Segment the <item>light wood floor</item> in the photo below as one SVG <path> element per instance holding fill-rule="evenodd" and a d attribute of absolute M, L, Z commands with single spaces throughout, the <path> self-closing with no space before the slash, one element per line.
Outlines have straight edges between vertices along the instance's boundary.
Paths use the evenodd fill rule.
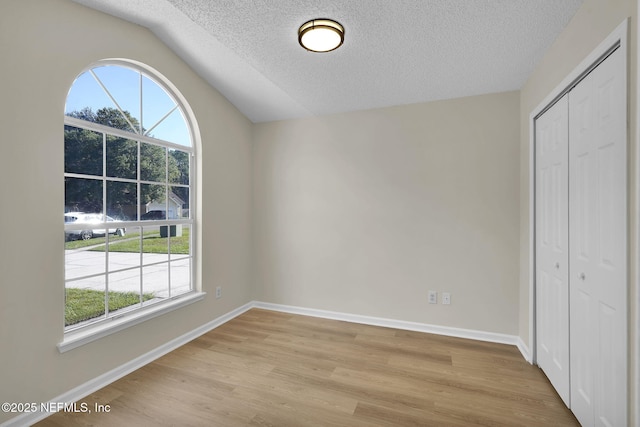
<path fill-rule="evenodd" d="M 542 372 L 525 361 L 516 347 L 288 314 L 257 309 L 253 309 L 244 314 L 80 401 L 93 408 L 95 403 L 110 406 L 110 413 L 57 413 L 40 422 L 38 426 L 295 426 L 575 426 L 579 425 L 557 395 Z"/>

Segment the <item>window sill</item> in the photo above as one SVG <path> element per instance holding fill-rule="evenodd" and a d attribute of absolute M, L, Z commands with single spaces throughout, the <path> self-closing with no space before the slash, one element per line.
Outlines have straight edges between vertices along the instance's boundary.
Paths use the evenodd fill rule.
<path fill-rule="evenodd" d="M 173 301 L 152 306 L 147 309 L 143 309 L 123 317 L 117 318 L 78 330 L 66 333 L 62 342 L 57 345 L 59 352 L 63 353 L 115 333 L 119 331 L 130 327 L 199 301 L 203 299 L 206 293 L 201 292 L 178 298 Z"/>

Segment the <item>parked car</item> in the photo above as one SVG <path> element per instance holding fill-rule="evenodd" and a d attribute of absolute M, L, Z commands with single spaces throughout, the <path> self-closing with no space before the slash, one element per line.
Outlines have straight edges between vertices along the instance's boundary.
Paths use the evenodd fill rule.
<path fill-rule="evenodd" d="M 96 236 L 103 236 L 107 233 L 119 236 L 124 236 L 127 230 L 123 227 L 117 227 L 117 224 L 113 224 L 113 228 L 108 228 L 105 232 L 105 228 L 95 228 L 91 226 L 95 226 L 102 225 L 105 221 L 106 216 L 106 222 L 118 223 L 119 221 L 112 218 L 112 217 L 97 213 L 71 212 L 64 214 L 65 218 L 65 224 L 87 224 L 87 229 L 65 230 L 65 236 L 67 240 L 78 240 L 76 239 L 88 240 Z"/>
<path fill-rule="evenodd" d="M 167 219 L 166 216 L 166 211 L 162 210 L 152 210 L 148 212 L 145 212 L 147 213 L 141 215 L 140 220 L 162 220 Z"/>

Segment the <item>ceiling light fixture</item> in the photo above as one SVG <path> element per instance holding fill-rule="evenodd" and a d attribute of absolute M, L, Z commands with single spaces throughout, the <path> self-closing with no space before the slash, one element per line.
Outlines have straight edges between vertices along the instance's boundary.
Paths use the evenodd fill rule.
<path fill-rule="evenodd" d="M 336 49 L 341 46 L 344 41 L 344 27 L 337 22 L 329 19 L 314 19 L 303 24 L 298 31 L 298 40 L 301 46 L 306 49 L 313 52 L 328 52 Z"/>

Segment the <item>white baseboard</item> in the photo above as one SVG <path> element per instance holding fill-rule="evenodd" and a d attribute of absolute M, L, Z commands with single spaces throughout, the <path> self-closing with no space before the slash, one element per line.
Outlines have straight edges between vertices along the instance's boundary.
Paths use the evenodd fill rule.
<path fill-rule="evenodd" d="M 227 322 L 253 308 L 259 308 L 276 311 L 302 315 L 405 330 L 436 334 L 516 346 L 527 361 L 531 362 L 529 349 L 520 337 L 511 335 L 413 322 L 345 313 L 277 304 L 256 301 L 252 301 L 199 327 L 144 354 L 118 367 L 50 400 L 52 404 L 62 402 L 76 402 L 90 394 L 106 386 L 200 336 Z M 15 427 L 29 426 L 49 416 L 51 412 L 32 412 L 22 414 L 3 423 L 0 427 Z"/>
<path fill-rule="evenodd" d="M 521 337 L 517 337 L 517 344 L 516 344 L 523 357 L 531 364 L 533 363 L 532 355 L 529 348 L 522 339 Z"/>
<path fill-rule="evenodd" d="M 253 307 L 253 303 L 248 303 L 240 307 L 215 319 L 136 358 L 79 386 L 52 399 L 49 403 L 69 402 L 69 403 L 78 401 L 90 394 L 108 385 L 183 345 L 223 324 L 247 311 Z M 29 413 L 24 413 L 1 424 L 0 427 L 15 427 L 29 426 L 51 415 L 51 412 L 33 412 Z"/>
<path fill-rule="evenodd" d="M 503 334 L 482 331 L 442 326 L 413 322 L 367 316 L 291 306 L 254 301 L 252 306 L 259 308 L 302 315 L 345 321 L 356 323 L 400 329 L 469 339 L 490 342 L 513 345 L 519 349 L 525 359 L 529 361 L 529 352 L 527 347 L 519 336 Z"/>

